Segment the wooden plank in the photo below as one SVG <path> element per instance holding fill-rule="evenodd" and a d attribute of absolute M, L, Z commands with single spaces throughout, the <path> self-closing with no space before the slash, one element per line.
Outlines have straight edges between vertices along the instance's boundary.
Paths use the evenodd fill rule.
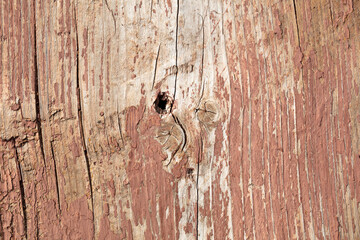
<path fill-rule="evenodd" d="M 196 1 L 174 0 L 161 1 L 67 0 L 45 1 L 3 1 L 0 5 L 1 49 L 0 86 L 1 110 L 0 121 L 0 239 L 280 239 L 360 239 L 360 171 L 357 165 L 360 156 L 359 97 L 360 1 L 316 1 Z"/>

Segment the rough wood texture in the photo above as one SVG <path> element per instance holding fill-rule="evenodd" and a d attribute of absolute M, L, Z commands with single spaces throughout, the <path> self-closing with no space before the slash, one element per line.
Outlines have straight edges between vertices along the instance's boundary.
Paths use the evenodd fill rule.
<path fill-rule="evenodd" d="M 64 0 L 44 1 L 0 0 L 1 41 L 0 84 L 1 111 L 0 118 L 0 239 L 360 239 L 360 100 L 359 96 L 360 74 L 360 0 L 261 0 L 254 1 L 126 0 Z"/>

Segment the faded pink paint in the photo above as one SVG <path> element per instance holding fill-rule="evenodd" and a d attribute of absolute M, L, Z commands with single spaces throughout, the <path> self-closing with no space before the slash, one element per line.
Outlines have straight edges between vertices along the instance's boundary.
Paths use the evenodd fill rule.
<path fill-rule="evenodd" d="M 74 4 L 71 0 L 23 2 L 2 0 L 0 6 L 1 28 L 0 91 L 3 107 L 0 148 L 0 238 L 103 239 L 135 238 L 178 239 L 186 234 L 198 239 L 289 238 L 305 238 L 357 239 L 360 235 L 358 205 L 360 201 L 359 136 L 359 44 L 357 40 L 360 2 L 323 0 L 317 1 L 243 1 L 236 3 L 227 0 L 194 5 L 188 2 L 168 0 L 153 4 L 119 3 L 108 0 L 106 4 Z M 160 116 L 152 105 L 158 91 L 173 93 L 175 75 L 177 80 L 177 93 L 171 114 Z M 158 130 L 165 124 L 173 126 L 177 143 L 187 143 L 176 152 L 172 152 L 158 141 Z M 204 122 L 206 114 L 199 114 L 208 102 L 214 102 L 216 122 Z M 170 164 L 166 151 L 173 157 Z"/>

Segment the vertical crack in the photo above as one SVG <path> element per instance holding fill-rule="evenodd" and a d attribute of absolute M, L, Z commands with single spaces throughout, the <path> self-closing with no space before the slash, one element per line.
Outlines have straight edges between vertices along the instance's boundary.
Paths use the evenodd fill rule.
<path fill-rule="evenodd" d="M 197 197 L 196 210 L 196 239 L 198 240 L 199 238 L 199 179 L 200 167 L 200 163 L 202 155 L 203 144 L 202 135 L 200 131 L 200 147 L 197 162 L 197 171 L 196 186 L 196 190 L 197 194 L 196 199 Z"/>
<path fill-rule="evenodd" d="M 76 89 L 77 93 L 78 111 L 78 116 L 80 135 L 83 147 L 83 151 L 86 163 L 88 178 L 89 182 L 91 199 L 93 227 L 93 236 L 95 236 L 95 227 L 94 208 L 92 179 L 90 165 L 85 139 L 84 133 L 83 120 L 82 110 L 81 103 L 81 98 L 79 70 L 79 43 L 78 34 L 77 23 L 76 10 L 74 7 L 75 32 L 76 44 Z"/>
<path fill-rule="evenodd" d="M 55 177 L 56 183 L 57 197 L 58 203 L 58 207 L 61 214 L 61 209 L 60 196 L 59 185 L 58 178 L 57 167 L 55 157 L 53 146 L 53 142 L 51 140 L 50 142 L 51 150 L 54 166 Z"/>
<path fill-rule="evenodd" d="M 35 120 L 37 127 L 39 138 L 40 149 L 42 158 L 43 158 L 44 168 L 47 169 L 45 156 L 43 143 L 42 132 L 41 120 L 40 105 L 39 92 L 40 94 L 39 87 L 38 67 L 37 56 L 37 32 L 36 5 L 36 1 L 33 2 L 34 12 L 33 16 L 34 28 L 34 33 L 33 31 L 34 39 L 34 66 L 35 64 L 34 71 L 34 82 L 35 100 L 35 104 L 36 120 Z M 39 238 L 39 218 L 38 211 L 36 211 L 35 214 L 36 234 L 38 240 Z M 35 183 L 34 192 L 34 197 L 36 200 L 36 185 Z M 21 179 L 22 191 L 24 191 L 22 177 Z M 25 197 L 23 193 L 24 199 L 22 200 L 25 205 Z M 37 208 L 37 202 L 35 207 L 34 205 L 34 209 Z M 26 233 L 27 231 L 27 222 L 26 224 Z M 47 174 L 46 170 L 44 174 Z M 18 170 L 21 171 L 21 168 Z M 26 210 L 25 208 L 25 212 L 26 214 Z M 20 168 L 20 163 L 19 166 Z"/>
<path fill-rule="evenodd" d="M 202 49 L 201 66 L 200 78 L 201 82 L 201 90 L 199 101 L 197 106 L 196 109 L 200 108 L 199 107 L 204 94 L 204 89 L 205 83 L 203 81 L 204 63 L 204 48 L 205 44 L 204 35 L 205 34 L 204 29 L 204 17 L 201 16 L 202 20 Z"/>
<path fill-rule="evenodd" d="M 175 81 L 174 89 L 173 100 L 174 100 L 171 105 L 170 112 L 172 111 L 173 103 L 175 102 L 176 94 L 177 85 L 178 71 L 178 30 L 179 12 L 179 0 L 177 0 L 177 5 L 176 22 L 176 30 L 175 47 L 175 68 L 176 66 Z"/>
<path fill-rule="evenodd" d="M 40 108 L 39 89 L 38 66 L 37 57 L 37 36 L 36 31 L 37 33 L 36 20 L 36 6 L 34 2 L 34 52 L 34 66 L 35 64 L 34 73 L 34 79 L 35 101 L 36 121 L 37 126 L 38 130 L 39 140 L 41 152 L 45 168 L 46 170 L 46 163 L 44 150 L 42 133 L 41 118 Z"/>
<path fill-rule="evenodd" d="M 24 227 L 25 239 L 27 239 L 27 219 L 26 206 L 25 195 L 24 184 L 22 174 L 21 164 L 20 163 L 17 150 L 15 143 L 15 138 L 12 139 L 13 143 L 13 146 L 15 150 L 15 159 L 17 167 L 17 169 L 19 177 L 19 183 L 21 198 L 22 209 L 23 215 L 23 223 Z"/>
<path fill-rule="evenodd" d="M 296 0 L 293 0 L 293 4 L 294 10 L 295 20 L 297 32 L 298 45 L 300 49 L 301 52 L 300 40 L 300 37 L 298 23 L 297 13 L 296 4 Z"/>
<path fill-rule="evenodd" d="M 156 60 L 155 61 L 154 74 L 152 86 L 152 90 L 153 90 L 156 78 L 156 74 L 158 61 L 160 50 L 161 43 L 158 48 Z"/>

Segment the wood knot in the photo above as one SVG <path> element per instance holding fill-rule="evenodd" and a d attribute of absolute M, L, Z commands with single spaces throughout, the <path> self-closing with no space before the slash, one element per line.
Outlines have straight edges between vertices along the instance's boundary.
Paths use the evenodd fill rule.
<path fill-rule="evenodd" d="M 210 101 L 205 101 L 200 107 L 196 109 L 196 114 L 199 121 L 203 124 L 208 127 L 215 125 L 218 120 L 219 116 L 219 112 L 218 108 L 214 102 Z"/>
<path fill-rule="evenodd" d="M 178 125 L 170 123 L 163 123 L 158 130 L 156 139 L 163 145 L 164 150 L 168 150 L 171 152 L 175 152 L 183 142 L 183 138 L 181 129 Z"/>
<path fill-rule="evenodd" d="M 170 112 L 173 102 L 172 98 L 167 94 L 169 93 L 163 92 L 159 92 L 155 101 L 154 102 L 154 107 L 157 113 L 162 114 L 166 114 Z"/>

